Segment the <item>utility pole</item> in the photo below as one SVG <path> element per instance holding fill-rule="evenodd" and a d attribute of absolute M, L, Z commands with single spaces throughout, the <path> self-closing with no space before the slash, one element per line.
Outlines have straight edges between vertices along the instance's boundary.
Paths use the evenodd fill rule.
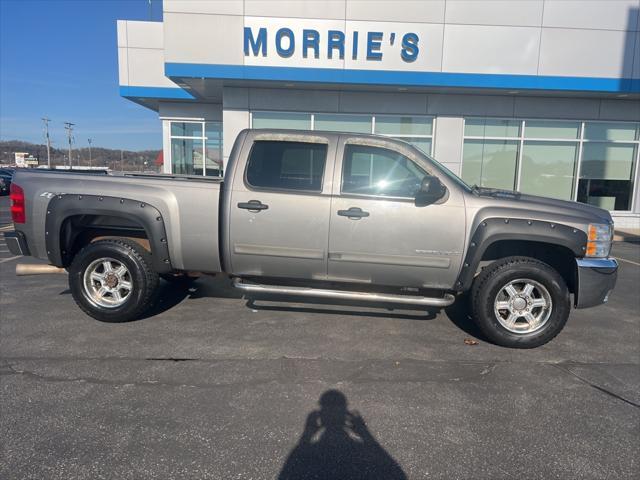
<path fill-rule="evenodd" d="M 123 171 L 123 149 L 121 149 L 120 161 L 121 171 Z"/>
<path fill-rule="evenodd" d="M 51 168 L 50 153 L 50 141 L 49 130 L 48 125 L 50 121 L 50 119 L 46 117 L 43 117 L 42 120 L 44 124 L 45 135 L 47 147 L 47 164 L 48 168 Z"/>
<path fill-rule="evenodd" d="M 92 139 L 90 138 L 88 138 L 89 152 L 89 167 L 93 166 L 92 165 L 92 153 L 91 149 Z"/>
<path fill-rule="evenodd" d="M 67 132 L 68 142 L 68 149 L 69 167 L 71 170 L 72 166 L 72 145 L 73 135 L 72 137 L 74 123 L 66 122 L 64 122 L 65 128 Z"/>

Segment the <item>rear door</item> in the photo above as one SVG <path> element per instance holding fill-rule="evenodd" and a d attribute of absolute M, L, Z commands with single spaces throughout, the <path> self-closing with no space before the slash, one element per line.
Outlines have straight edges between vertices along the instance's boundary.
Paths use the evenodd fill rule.
<path fill-rule="evenodd" d="M 327 255 L 332 176 L 335 148 L 327 137 L 296 134 L 278 135 L 257 133 L 247 138 L 240 158 L 247 158 L 246 164 L 237 166 L 233 181 L 230 207 L 229 247 L 232 273 L 237 275 L 316 279 L 327 279 Z"/>

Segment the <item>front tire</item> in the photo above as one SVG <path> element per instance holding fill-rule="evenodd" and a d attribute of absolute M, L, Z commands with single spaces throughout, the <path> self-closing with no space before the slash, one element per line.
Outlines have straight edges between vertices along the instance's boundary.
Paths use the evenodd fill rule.
<path fill-rule="evenodd" d="M 130 321 L 140 317 L 154 304 L 158 291 L 159 277 L 153 268 L 151 254 L 136 242 L 124 239 L 105 239 L 87 245 L 75 256 L 69 270 L 69 286 L 73 297 L 78 306 L 90 316 L 100 321 L 113 323 Z"/>
<path fill-rule="evenodd" d="M 472 290 L 472 305 L 475 321 L 487 338 L 498 345 L 514 348 L 534 348 L 549 342 L 564 328 L 570 312 L 570 295 L 565 281 L 557 271 L 547 264 L 533 258 L 513 256 L 498 260 L 486 267 L 475 279 Z"/>

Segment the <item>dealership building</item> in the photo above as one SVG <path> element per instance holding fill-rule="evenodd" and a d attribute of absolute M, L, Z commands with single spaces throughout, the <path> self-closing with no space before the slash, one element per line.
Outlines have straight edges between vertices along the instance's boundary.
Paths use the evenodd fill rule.
<path fill-rule="evenodd" d="M 236 135 L 244 128 L 282 128 L 374 133 L 410 141 L 471 184 L 515 190 L 598 205 L 611 211 L 618 227 L 640 228 L 639 153 L 640 149 L 640 0 L 428 0 L 367 1 L 363 0 L 163 0 L 163 22 L 117 21 L 120 95 L 158 113 L 163 134 L 164 172 L 194 175 L 220 175 L 228 158 Z"/>

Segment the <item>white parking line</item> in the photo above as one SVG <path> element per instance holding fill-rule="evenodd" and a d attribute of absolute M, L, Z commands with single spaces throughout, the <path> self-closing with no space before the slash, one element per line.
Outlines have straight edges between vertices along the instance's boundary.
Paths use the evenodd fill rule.
<path fill-rule="evenodd" d="M 8 225 L 7 225 L 0 227 L 0 231 L 8 231 L 13 230 L 14 226 L 10 224 Z"/>
<path fill-rule="evenodd" d="M 13 257 L 12 257 L 0 260 L 0 264 L 8 262 L 12 260 L 14 260 L 20 258 L 20 256 L 15 256 Z"/>
<path fill-rule="evenodd" d="M 636 262 L 623 258 L 619 257 L 615 257 L 617 260 L 628 263 L 638 266 L 640 266 L 640 263 Z"/>

